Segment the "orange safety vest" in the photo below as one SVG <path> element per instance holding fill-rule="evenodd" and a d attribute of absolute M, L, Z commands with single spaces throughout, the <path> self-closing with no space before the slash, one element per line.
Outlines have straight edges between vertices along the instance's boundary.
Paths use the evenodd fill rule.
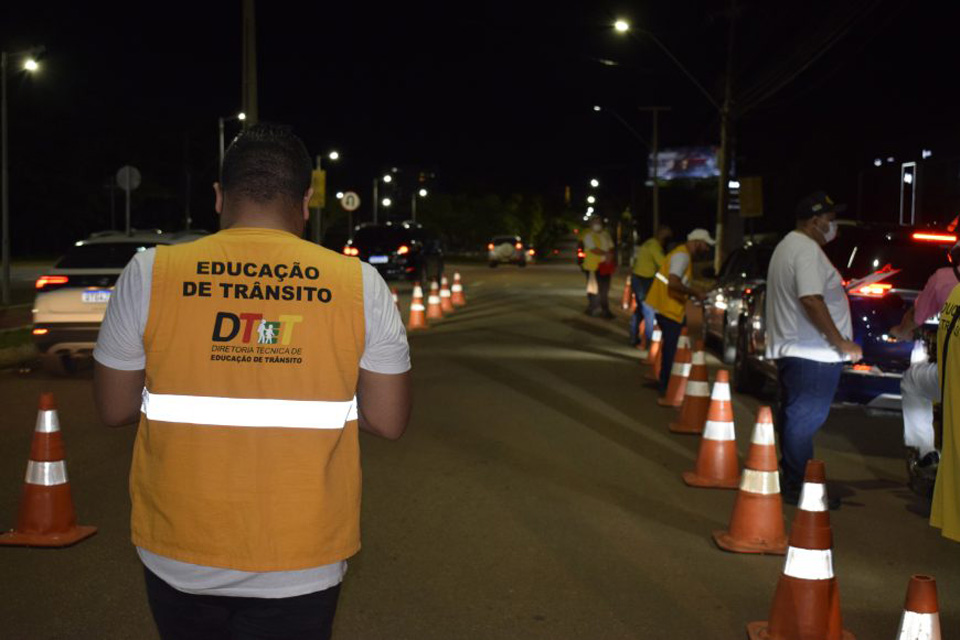
<path fill-rule="evenodd" d="M 162 556 L 200 565 L 260 572 L 312 568 L 345 559 L 358 551 L 361 478 L 355 393 L 364 341 L 363 289 L 360 262 L 300 239 L 287 232 L 258 228 L 232 228 L 187 244 L 156 248 L 149 315 L 144 335 L 146 362 L 144 398 L 131 469 L 132 537 L 134 544 Z"/>

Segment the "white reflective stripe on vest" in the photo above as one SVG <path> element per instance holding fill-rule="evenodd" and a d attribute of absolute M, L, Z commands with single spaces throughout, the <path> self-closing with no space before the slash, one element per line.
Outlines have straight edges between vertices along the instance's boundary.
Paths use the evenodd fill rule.
<path fill-rule="evenodd" d="M 655 275 L 656 279 L 657 279 L 664 283 L 664 284 L 669 285 L 669 281 L 668 277 L 663 275 L 663 274 L 658 271 Z"/>
<path fill-rule="evenodd" d="M 701 381 L 692 381 L 688 380 L 685 392 L 685 396 L 702 397 L 709 397 L 710 395 L 709 383 Z"/>
<path fill-rule="evenodd" d="M 784 576 L 807 580 L 825 580 L 834 578 L 832 563 L 832 550 L 812 550 L 789 546 L 787 554 L 784 571 Z"/>
<path fill-rule="evenodd" d="M 680 376 L 685 378 L 689 376 L 691 365 L 690 363 L 681 363 L 677 362 L 672 365 L 671 372 L 672 375 Z"/>
<path fill-rule="evenodd" d="M 711 399 L 719 401 L 730 401 L 731 399 L 729 384 L 725 383 L 715 383 L 712 391 Z"/>
<path fill-rule="evenodd" d="M 826 485 L 819 483 L 805 482 L 802 487 L 800 499 L 798 505 L 798 509 L 814 512 L 820 512 L 827 511 L 827 502 Z"/>
<path fill-rule="evenodd" d="M 43 410 L 38 413 L 35 429 L 36 432 L 41 433 L 52 433 L 60 431 L 57 412 L 54 410 Z"/>
<path fill-rule="evenodd" d="M 758 423 L 755 427 L 752 437 L 752 443 L 758 445 L 775 445 L 775 438 L 772 424 L 766 423 Z"/>
<path fill-rule="evenodd" d="M 705 426 L 702 438 L 717 441 L 726 441 L 735 440 L 735 435 L 734 424 L 731 422 L 721 422 L 708 420 Z"/>
<path fill-rule="evenodd" d="M 744 469 L 741 477 L 740 490 L 755 494 L 766 495 L 770 495 L 779 494 L 780 490 L 779 479 L 779 473 L 775 471 L 761 471 L 750 469 Z"/>
<path fill-rule="evenodd" d="M 357 419 L 356 397 L 349 401 L 311 401 L 212 397 L 164 394 L 154 394 L 144 389 L 141 410 L 149 420 L 217 426 L 294 428 L 309 429 L 342 429 L 348 421 Z"/>
<path fill-rule="evenodd" d="M 43 462 L 29 460 L 25 476 L 25 482 L 28 484 L 44 486 L 53 486 L 68 483 L 65 461 Z"/>
<path fill-rule="evenodd" d="M 900 630 L 896 640 L 941 640 L 941 634 L 939 614 L 935 613 L 918 613 L 910 611 L 904 611 L 901 619 Z"/>

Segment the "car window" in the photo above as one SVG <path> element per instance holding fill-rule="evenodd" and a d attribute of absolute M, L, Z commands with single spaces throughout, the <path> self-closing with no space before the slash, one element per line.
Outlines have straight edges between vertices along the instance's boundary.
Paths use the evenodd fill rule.
<path fill-rule="evenodd" d="M 744 271 L 750 258 L 750 252 L 743 248 L 737 248 L 731 255 L 726 265 L 726 269 L 723 273 L 723 280 L 739 279 Z"/>
<path fill-rule="evenodd" d="M 155 246 L 156 243 L 121 242 L 119 243 L 99 243 L 87 244 L 73 247 L 56 263 L 55 268 L 64 268 L 87 269 L 91 268 L 118 269 L 123 269 L 136 253 Z"/>
<path fill-rule="evenodd" d="M 900 273 L 887 280 L 899 288 L 914 289 L 922 289 L 929 277 L 938 269 L 948 265 L 945 246 L 938 244 L 923 243 L 910 240 L 888 240 L 882 238 L 854 243 L 845 263 L 836 265 L 844 279 L 861 278 L 888 265 L 896 269 L 901 269 Z"/>
<path fill-rule="evenodd" d="M 354 238 L 354 244 L 365 245 L 398 245 L 406 242 L 406 233 L 402 228 L 382 227 L 364 227 L 357 231 Z"/>
<path fill-rule="evenodd" d="M 519 241 L 518 237 L 512 236 L 500 236 L 492 238 L 492 243 L 496 245 L 503 244 L 513 244 Z"/>

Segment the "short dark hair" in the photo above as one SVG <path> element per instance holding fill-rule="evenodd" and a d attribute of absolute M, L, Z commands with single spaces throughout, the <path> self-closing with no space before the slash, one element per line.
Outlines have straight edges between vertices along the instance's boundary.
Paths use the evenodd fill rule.
<path fill-rule="evenodd" d="M 224 156 L 220 174 L 221 187 L 224 192 L 260 203 L 266 203 L 278 197 L 283 197 L 297 203 L 301 201 L 311 184 L 312 163 L 305 146 L 289 126 L 267 123 L 258 123 L 243 130 L 231 143 Z"/>

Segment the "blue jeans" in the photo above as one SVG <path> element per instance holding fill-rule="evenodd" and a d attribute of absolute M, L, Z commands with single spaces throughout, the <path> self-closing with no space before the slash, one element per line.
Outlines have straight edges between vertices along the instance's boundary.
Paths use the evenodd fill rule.
<path fill-rule="evenodd" d="M 644 300 L 653 282 L 653 278 L 646 278 L 633 274 L 631 277 L 631 285 L 637 308 L 631 316 L 630 325 L 630 338 L 635 341 L 638 337 L 641 316 L 644 321 L 644 332 L 647 344 L 649 344 L 652 337 L 654 322 L 655 324 L 655 312 L 652 307 L 646 304 Z"/>
<path fill-rule="evenodd" d="M 827 419 L 832 401 L 837 389 L 843 363 L 825 363 L 798 357 L 786 357 L 776 361 L 778 371 L 779 401 L 777 427 L 781 451 L 781 467 L 784 478 L 784 492 L 799 492 L 802 486 L 807 461 L 813 457 L 813 437 Z"/>
<path fill-rule="evenodd" d="M 684 323 L 673 320 L 658 313 L 656 315 L 656 321 L 661 330 L 661 369 L 659 385 L 659 393 L 661 397 L 666 394 L 677 349 L 679 338 L 683 329 Z"/>

